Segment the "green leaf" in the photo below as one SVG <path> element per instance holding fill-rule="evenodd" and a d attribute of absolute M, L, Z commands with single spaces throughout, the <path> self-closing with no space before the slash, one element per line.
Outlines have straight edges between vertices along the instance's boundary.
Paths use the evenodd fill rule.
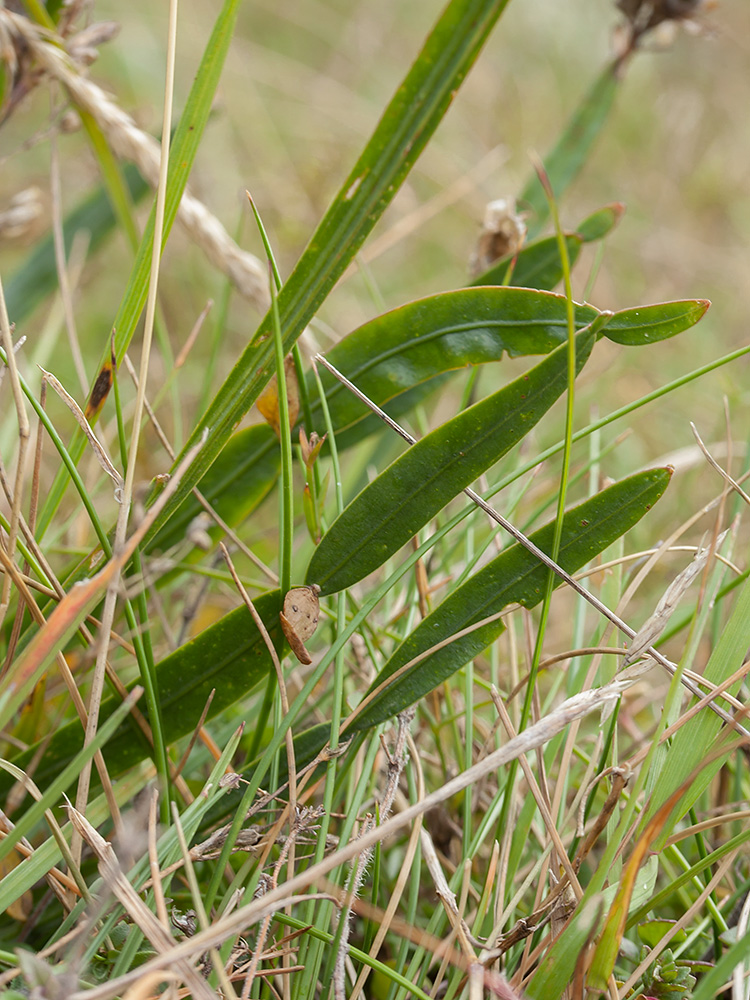
<path fill-rule="evenodd" d="M 270 655 L 264 641 L 247 608 L 243 605 L 225 616 L 157 664 L 156 671 L 165 742 L 169 744 L 193 731 L 213 688 L 215 692 L 207 718 L 211 718 L 235 703 L 266 678 L 272 667 Z M 80 722 L 76 719 L 54 733 L 34 774 L 36 782 L 43 787 L 60 773 L 82 748 L 83 738 Z M 141 730 L 130 720 L 119 728 L 103 752 L 110 775 L 114 777 L 151 754 Z M 277 641 L 280 635 L 279 612 L 281 604 L 279 591 L 271 591 L 252 601 L 272 640 Z M 102 705 L 100 718 L 103 723 L 116 709 L 120 699 L 109 698 Z M 13 760 L 21 768 L 31 761 L 43 740 Z M 0 775 L 0 792 L 8 790 L 8 776 Z"/>
<path fill-rule="evenodd" d="M 673 932 L 677 921 L 673 919 L 655 918 L 642 923 L 637 926 L 637 931 L 639 939 L 650 948 L 654 948 L 668 932 Z M 678 944 L 684 942 L 687 938 L 687 933 L 684 928 L 680 928 L 672 935 L 672 940 Z"/>
<path fill-rule="evenodd" d="M 661 303 L 619 311 L 614 316 L 605 329 L 604 334 L 610 340 L 628 346 L 641 346 L 661 341 L 670 338 L 692 326 L 700 320 L 710 306 L 710 301 L 702 299 Z"/>
<path fill-rule="evenodd" d="M 380 406 L 397 397 L 400 401 L 388 408 L 394 419 L 438 387 L 425 384 L 454 369 L 500 360 L 506 352 L 511 357 L 547 353 L 567 338 L 566 302 L 563 296 L 522 288 L 486 287 L 462 289 L 418 300 L 388 312 L 354 330 L 327 353 L 328 360 Z M 267 426 L 258 426 L 235 433 L 199 485 L 201 493 L 212 502 L 226 522 L 233 526 L 249 514 L 273 487 L 279 472 L 278 440 Z M 383 423 L 323 368 L 320 372 L 339 449 L 350 447 L 367 434 L 381 428 Z M 203 508 L 191 496 L 148 546 L 163 550 L 183 538 L 190 522 Z M 312 403 L 313 428 L 322 430 L 321 407 L 311 372 L 308 387 Z M 576 305 L 576 323 L 579 328 L 593 321 L 599 313 L 592 306 Z M 345 433 L 360 424 L 356 433 Z"/>
<path fill-rule="evenodd" d="M 544 164 L 556 201 L 560 203 L 563 194 L 587 160 L 593 145 L 608 117 L 618 88 L 620 63 L 616 61 L 606 66 L 573 114 L 554 148 L 544 159 Z M 534 236 L 541 230 L 549 215 L 549 203 L 538 177 L 534 174 L 518 198 L 519 209 L 531 211 L 532 220 L 529 226 L 529 235 Z"/>
<path fill-rule="evenodd" d="M 443 117 L 508 0 L 451 0 L 441 15 L 358 160 L 279 295 L 277 303 L 284 340 L 284 352 L 289 351 L 387 207 Z M 154 534 L 200 481 L 274 372 L 273 321 L 269 312 L 200 420 L 176 462 L 201 439 L 204 427 L 210 429 L 207 442 L 182 476 L 177 490 L 155 525 Z"/>
<path fill-rule="evenodd" d="M 58 288 L 58 276 L 55 261 L 53 239 L 51 233 L 34 248 L 18 271 L 10 277 L 4 285 L 7 307 L 10 320 L 19 324 L 28 317 L 39 304 Z M 86 198 L 66 216 L 63 226 L 67 259 L 75 235 L 82 231 L 89 235 L 88 253 L 92 255 L 112 231 L 115 224 L 115 219 L 107 193 L 101 187 Z M 128 165 L 123 172 L 131 198 L 135 201 L 141 200 L 148 190 L 148 185 L 135 166 Z"/>
<path fill-rule="evenodd" d="M 367 693 L 375 691 L 389 676 L 449 637 L 514 603 L 531 609 L 543 598 L 548 571 L 526 548 L 516 542 L 460 586 L 423 620 L 387 661 Z M 570 573 L 574 573 L 637 523 L 666 490 L 671 474 L 670 469 L 654 469 L 635 475 L 616 483 L 567 512 L 564 517 L 558 563 Z M 456 640 L 417 663 L 379 694 L 355 720 L 349 732 L 369 728 L 393 716 L 418 700 L 489 646 L 505 629 L 504 621 L 498 619 Z M 529 537 L 542 551 L 551 552 L 555 524 L 550 522 Z"/>
<path fill-rule="evenodd" d="M 82 746 L 76 759 L 70 761 L 49 787 L 45 788 L 43 796 L 23 812 L 17 825 L 7 832 L 0 845 L 0 860 L 4 859 L 12 848 L 24 837 L 30 836 L 35 826 L 42 818 L 45 811 L 55 805 L 60 795 L 64 793 L 76 779 L 85 765 L 109 740 L 126 713 L 126 706 L 122 702 L 114 706 L 106 721 L 102 720 L 102 724 L 95 736 L 86 748 Z M 9 772 L 3 769 L 2 774 L 5 778 L 9 777 Z M 35 773 L 35 779 L 38 785 L 38 777 Z"/>
<path fill-rule="evenodd" d="M 619 222 L 625 210 L 624 204 L 616 202 L 593 213 L 576 227 L 576 232 L 585 243 L 593 242 L 601 240 L 608 235 Z"/>
<path fill-rule="evenodd" d="M 565 296 L 530 289 L 493 286 L 461 289 L 424 298 L 385 313 L 352 332 L 327 353 L 328 360 L 378 405 L 446 371 L 501 360 L 504 354 L 515 357 L 548 353 L 568 338 Z M 322 370 L 321 375 L 333 424 L 337 431 L 345 429 L 371 412 L 329 373 Z M 576 327 L 580 328 L 592 322 L 599 313 L 592 306 L 576 306 Z M 310 392 L 312 398 L 314 386 L 311 379 Z"/>
<path fill-rule="evenodd" d="M 496 262 L 485 272 L 471 282 L 471 286 L 507 284 L 513 286 L 545 290 L 552 290 L 562 280 L 562 268 L 556 235 L 535 241 L 523 247 L 517 255 L 507 255 Z M 571 268 L 579 257 L 583 241 L 578 233 L 565 235 L 566 243 Z M 511 265 L 510 277 L 506 280 Z"/>
<path fill-rule="evenodd" d="M 464 411 L 413 445 L 360 493 L 336 519 L 313 554 L 307 573 L 307 583 L 318 585 L 324 595 L 347 588 L 379 567 L 452 499 L 520 441 L 565 390 L 568 383 L 566 343 L 561 345 L 536 367 L 502 389 Z M 588 329 L 578 335 L 576 363 L 579 372 L 592 349 L 595 334 Z"/>

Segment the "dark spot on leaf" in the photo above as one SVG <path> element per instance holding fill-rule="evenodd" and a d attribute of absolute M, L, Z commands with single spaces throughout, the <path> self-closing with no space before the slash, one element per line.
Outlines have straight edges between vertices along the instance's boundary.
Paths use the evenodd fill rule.
<path fill-rule="evenodd" d="M 112 364 L 106 363 L 99 373 L 94 384 L 87 404 L 85 413 L 87 420 L 90 420 L 99 413 L 112 387 L 113 375 Z"/>

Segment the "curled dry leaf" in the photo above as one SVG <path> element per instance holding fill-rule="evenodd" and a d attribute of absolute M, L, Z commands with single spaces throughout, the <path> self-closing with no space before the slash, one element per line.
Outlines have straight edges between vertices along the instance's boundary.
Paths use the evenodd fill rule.
<path fill-rule="evenodd" d="M 296 587 L 287 592 L 282 611 L 279 616 L 283 632 L 293 652 L 301 663 L 310 664 L 312 660 L 304 645 L 305 641 L 311 637 L 317 628 L 319 616 L 319 598 L 320 588 L 316 585 Z"/>

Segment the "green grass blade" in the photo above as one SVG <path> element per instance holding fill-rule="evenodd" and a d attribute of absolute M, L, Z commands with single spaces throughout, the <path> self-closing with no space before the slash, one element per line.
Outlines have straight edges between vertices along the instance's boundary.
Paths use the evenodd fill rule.
<path fill-rule="evenodd" d="M 85 748 L 81 747 L 80 751 L 44 790 L 42 797 L 27 809 L 16 826 L 10 830 L 0 843 L 0 860 L 6 857 L 8 852 L 24 837 L 30 836 L 31 832 L 42 817 L 45 811 L 53 806 L 60 795 L 68 789 L 88 761 L 92 759 L 95 753 L 105 745 L 132 707 L 128 702 L 121 702 L 113 711 L 108 719 L 98 730 L 94 738 Z M 6 780 L 10 776 L 4 770 L 3 776 Z M 23 766 L 15 762 L 17 767 Z"/>
<path fill-rule="evenodd" d="M 214 26 L 171 145 L 169 172 L 167 183 L 162 247 L 166 244 L 207 122 L 236 21 L 240 0 L 225 0 Z M 130 343 L 146 301 L 148 290 L 154 229 L 155 209 L 154 205 L 144 232 L 128 284 L 114 321 L 116 354 L 120 362 Z M 62 471 L 56 478 L 39 513 L 38 538 L 42 537 L 47 529 L 67 486 L 67 475 Z M 85 446 L 85 439 L 79 431 L 69 449 L 75 461 L 79 460 Z M 109 342 L 103 346 L 101 362 L 97 367 L 97 373 L 109 355 Z"/>
<path fill-rule="evenodd" d="M 650 805 L 643 818 L 645 824 L 673 793 L 702 762 L 714 747 L 723 723 L 714 713 L 705 710 L 689 721 L 676 733 L 668 749 L 653 792 Z M 729 621 L 724 628 L 703 672 L 706 681 L 719 685 L 741 665 L 750 645 L 750 580 L 743 586 Z M 700 773 L 678 805 L 677 814 L 681 816 L 693 805 L 723 764 L 725 758 L 719 758 L 701 769 Z M 735 695 L 742 682 L 738 681 L 729 691 Z M 658 850 L 666 836 L 662 836 L 653 849 Z"/>

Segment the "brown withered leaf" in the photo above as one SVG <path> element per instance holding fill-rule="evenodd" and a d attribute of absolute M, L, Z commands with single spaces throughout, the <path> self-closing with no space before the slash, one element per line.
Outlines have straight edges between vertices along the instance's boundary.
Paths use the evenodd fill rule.
<path fill-rule="evenodd" d="M 311 637 L 317 628 L 319 616 L 319 596 L 320 588 L 316 585 L 293 588 L 286 593 L 282 612 L 279 616 L 283 632 L 293 652 L 301 663 L 310 664 L 312 660 L 304 645 L 305 641 Z"/>
<path fill-rule="evenodd" d="M 95 381 L 85 408 L 85 418 L 92 426 L 98 417 L 111 390 L 116 369 L 116 357 L 114 349 L 114 338 L 112 338 L 110 360 L 104 364 Z"/>
<path fill-rule="evenodd" d="M 256 403 L 258 410 L 277 435 L 280 436 L 278 389 L 277 377 L 274 376 L 260 395 Z M 293 357 L 289 354 L 285 359 L 285 377 L 290 426 L 294 426 L 298 416 L 300 407 L 299 398 L 299 393 Z"/>

